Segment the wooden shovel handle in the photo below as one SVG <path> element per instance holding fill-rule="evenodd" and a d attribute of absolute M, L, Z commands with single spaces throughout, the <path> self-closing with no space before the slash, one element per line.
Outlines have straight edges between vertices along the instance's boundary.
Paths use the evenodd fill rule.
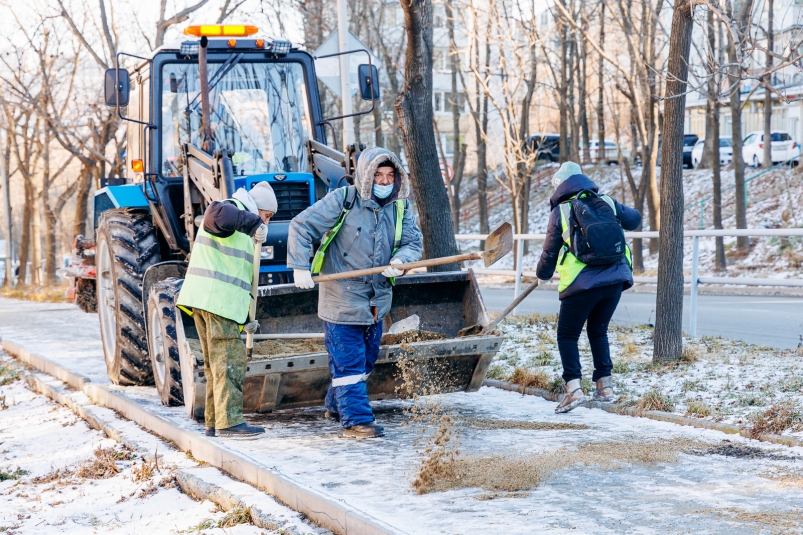
<path fill-rule="evenodd" d="M 476 252 L 418 261 L 408 263 L 390 265 L 395 269 L 408 270 L 463 261 L 482 259 L 482 253 Z M 312 278 L 314 283 L 325 282 L 381 274 L 388 266 L 377 267 L 338 273 L 322 275 Z"/>

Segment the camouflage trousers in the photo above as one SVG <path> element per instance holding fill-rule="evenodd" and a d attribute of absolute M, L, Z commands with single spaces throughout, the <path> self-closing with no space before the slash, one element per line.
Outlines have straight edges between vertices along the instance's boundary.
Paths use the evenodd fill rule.
<path fill-rule="evenodd" d="M 205 418 L 206 426 L 218 429 L 224 429 L 238 425 L 245 421 L 243 417 L 243 386 L 247 365 L 245 346 L 241 339 L 238 323 L 201 309 L 194 309 L 193 317 L 199 335 L 204 357 L 204 371 L 207 382 L 206 387 Z"/>

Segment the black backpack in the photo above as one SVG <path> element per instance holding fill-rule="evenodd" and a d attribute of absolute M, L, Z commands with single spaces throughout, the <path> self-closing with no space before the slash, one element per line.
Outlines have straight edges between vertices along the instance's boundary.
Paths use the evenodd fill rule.
<path fill-rule="evenodd" d="M 563 240 L 568 246 L 568 250 L 579 260 L 587 265 L 596 266 L 613 264 L 621 260 L 625 254 L 626 246 L 624 232 L 615 209 L 613 199 L 606 195 L 601 195 L 589 190 L 583 190 L 573 199 L 560 204 L 561 217 L 567 219 L 568 227 L 563 233 Z"/>

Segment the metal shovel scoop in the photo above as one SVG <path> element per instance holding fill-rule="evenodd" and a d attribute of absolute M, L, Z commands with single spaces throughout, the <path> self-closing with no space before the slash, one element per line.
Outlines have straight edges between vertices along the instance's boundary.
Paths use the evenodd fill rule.
<path fill-rule="evenodd" d="M 513 228 L 509 223 L 505 222 L 495 229 L 485 240 L 485 251 L 468 253 L 401 264 L 393 264 L 393 268 L 401 270 L 408 270 L 471 260 L 483 259 L 485 267 L 489 267 L 510 252 L 513 246 Z M 370 268 L 318 276 L 311 279 L 316 283 L 373 275 L 382 273 L 388 266 Z"/>

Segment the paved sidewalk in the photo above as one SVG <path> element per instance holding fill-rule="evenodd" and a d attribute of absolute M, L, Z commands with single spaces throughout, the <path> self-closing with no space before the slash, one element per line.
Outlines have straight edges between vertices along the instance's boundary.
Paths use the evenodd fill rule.
<path fill-rule="evenodd" d="M 713 432 L 582 408 L 563 416 L 554 415 L 554 404 L 535 397 L 485 387 L 477 393 L 431 397 L 458 423 L 452 428 L 459 433 L 460 458 L 486 457 L 489 472 L 505 468 L 505 459 L 544 459 L 559 449 L 615 440 L 630 445 L 655 442 L 657 449 L 684 439 L 704 442 L 696 448 L 701 451 L 724 445 L 750 445 L 752 457 L 680 453 L 676 461 L 652 463 L 629 457 L 625 452 L 610 452 L 621 459 L 616 467 L 603 468 L 573 464 L 574 453 L 566 452 L 566 462 L 535 488 L 512 493 L 472 487 L 419 495 L 411 487 L 418 470 L 421 428 L 405 414 L 409 402 L 389 401 L 374 404 L 378 419 L 388 430 L 386 438 L 370 441 L 350 441 L 342 438 L 339 426 L 324 419 L 321 407 L 249 416 L 249 421 L 268 426 L 266 437 L 250 441 L 225 440 L 225 445 L 307 486 L 319 488 L 333 499 L 340 500 L 407 533 L 426 534 L 438 533 L 455 534 L 482 533 L 528 534 L 547 531 L 559 533 L 711 533 L 803 532 L 798 522 L 803 495 L 803 449 L 774 446 Z M 29 303 L 0 299 L 0 334 L 68 368 L 102 382 L 106 377 L 95 315 L 85 315 L 72 306 Z M 183 408 L 162 408 L 153 387 L 119 388 L 127 395 L 183 427 L 200 431 L 202 427 L 186 418 Z M 534 421 L 546 426 L 561 423 L 585 425 L 587 429 L 549 430 L 520 429 L 533 426 Z M 497 429 L 500 420 L 507 420 L 509 429 Z"/>

